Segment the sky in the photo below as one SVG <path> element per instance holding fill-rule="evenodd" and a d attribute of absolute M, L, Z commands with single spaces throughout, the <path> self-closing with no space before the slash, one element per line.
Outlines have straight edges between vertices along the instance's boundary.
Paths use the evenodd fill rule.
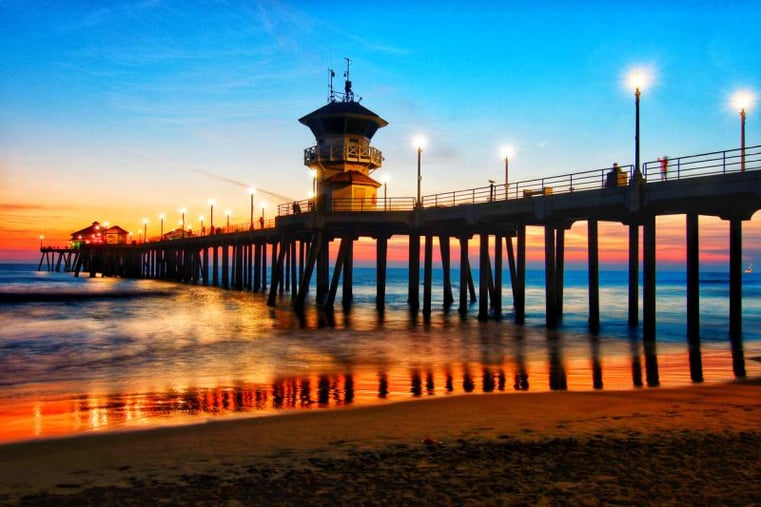
<path fill-rule="evenodd" d="M 485 185 L 504 179 L 503 145 L 513 146 L 509 177 L 514 181 L 634 163 L 634 95 L 625 78 L 634 69 L 645 68 L 652 77 L 641 96 L 641 161 L 740 147 L 740 118 L 730 99 L 739 88 L 761 93 L 761 1 L 454 2 L 230 1 L 0 1 L 0 262 L 39 259 L 40 235 L 46 244 L 64 244 L 70 233 L 97 221 L 117 224 L 137 235 L 147 218 L 148 236 L 158 235 L 159 214 L 165 213 L 167 226 L 176 224 L 184 207 L 188 223 L 197 227 L 200 214 L 209 219 L 209 199 L 215 199 L 215 224 L 230 210 L 232 223 L 247 223 L 250 205 L 248 186 L 257 188 L 256 211 L 264 201 L 267 218 L 272 218 L 280 198 L 305 199 L 312 186 L 309 171 L 303 164 L 303 149 L 315 144 L 313 136 L 297 119 L 327 103 L 329 69 L 336 70 L 338 88 L 349 57 L 354 91 L 364 105 L 390 122 L 373 137 L 373 145 L 384 152 L 385 163 L 374 176 L 387 175 L 389 197 L 416 195 L 415 136 L 425 136 L 422 191 L 424 195 Z M 658 221 L 659 256 L 678 264 L 683 259 L 684 217 L 666 217 Z M 727 224 L 715 219 L 700 220 L 703 260 L 726 264 Z M 745 223 L 744 258 L 761 262 L 761 217 Z M 616 248 L 605 249 L 608 261 L 625 254 L 626 230 L 618 223 L 600 230 Z M 761 144 L 761 108 L 747 109 L 747 145 Z M 568 255 L 583 258 L 584 224 L 577 224 L 568 236 Z"/>

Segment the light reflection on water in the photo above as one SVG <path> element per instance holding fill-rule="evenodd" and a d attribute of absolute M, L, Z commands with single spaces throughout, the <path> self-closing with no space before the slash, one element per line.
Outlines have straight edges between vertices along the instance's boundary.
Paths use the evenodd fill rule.
<path fill-rule="evenodd" d="M 406 279 L 389 284 L 389 306 L 381 319 L 374 310 L 374 279 L 362 281 L 363 270 L 359 271 L 354 307 L 347 313 L 338 312 L 329 320 L 310 307 L 302 323 L 290 310 L 286 297 L 276 309 L 265 306 L 263 295 L 143 280 L 79 279 L 50 273 L 26 275 L 30 280 L 0 286 L 4 292 L 31 291 L 38 295 L 68 293 L 76 295 L 70 301 L 48 298 L 0 305 L 0 415 L 3 421 L 0 442 L 71 434 L 85 431 L 199 422 L 209 418 L 274 414 L 290 410 L 336 408 L 469 393 L 609 389 L 648 387 L 647 363 L 637 330 L 631 338 L 626 324 L 626 284 L 601 287 L 603 326 L 599 338 L 586 333 L 586 292 L 582 283 L 567 283 L 564 323 L 558 332 L 543 329 L 543 292 L 539 286 L 528 287 L 527 326 L 515 326 L 509 319 L 479 323 L 472 313 L 464 322 L 456 312 L 435 311 L 429 323 L 406 312 Z M 683 304 L 677 283 L 659 292 L 658 382 L 665 387 L 691 383 L 687 348 L 684 342 Z M 706 382 L 725 381 L 734 378 L 732 353 L 726 339 L 726 321 L 709 317 L 703 326 L 710 333 L 702 348 L 703 371 Z M 725 299 L 721 284 L 708 285 L 703 299 Z M 761 355 L 758 339 L 746 340 L 745 358 Z M 748 376 L 761 376 L 761 364 L 745 359 Z M 509 294 L 506 290 L 505 307 L 509 308 Z M 759 319 L 755 312 L 747 320 Z"/>

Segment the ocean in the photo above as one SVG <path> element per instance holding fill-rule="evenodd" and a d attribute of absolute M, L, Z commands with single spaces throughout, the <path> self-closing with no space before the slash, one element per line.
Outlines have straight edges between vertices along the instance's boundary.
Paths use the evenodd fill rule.
<path fill-rule="evenodd" d="M 657 280 L 657 347 L 645 354 L 640 329 L 627 327 L 627 272 L 603 270 L 600 274 L 601 331 L 590 335 L 587 326 L 587 272 L 565 271 L 564 317 L 557 330 L 544 329 L 544 272 L 527 271 L 526 325 L 513 324 L 509 283 L 503 290 L 503 319 L 478 322 L 476 303 L 462 319 L 455 306 L 444 312 L 440 272 L 434 271 L 433 312 L 429 322 L 407 310 L 407 269 L 389 268 L 386 311 L 380 317 L 375 310 L 375 270 L 370 268 L 354 267 L 354 303 L 347 312 L 341 309 L 340 292 L 334 315 L 328 317 L 309 304 L 302 319 L 293 314 L 287 294 L 273 308 L 265 305 L 266 295 L 150 280 L 74 277 L 71 273 L 38 272 L 35 265 L 0 265 L 0 443 L 42 438 L 63 437 L 87 432 L 129 430 L 209 421 L 225 418 L 266 416 L 304 410 L 331 410 L 416 399 L 503 392 L 521 395 L 526 392 L 648 389 L 692 384 L 686 333 L 686 288 L 684 272 L 659 270 Z M 761 376 L 761 273 L 743 274 L 743 348 L 733 351 L 728 338 L 728 273 L 703 272 L 700 277 L 701 365 L 705 384 L 735 380 L 740 365 L 748 377 Z M 458 272 L 452 272 L 456 298 Z"/>

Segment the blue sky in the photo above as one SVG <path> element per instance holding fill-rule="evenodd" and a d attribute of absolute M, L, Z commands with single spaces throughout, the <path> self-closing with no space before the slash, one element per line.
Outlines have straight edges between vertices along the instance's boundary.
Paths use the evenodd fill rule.
<path fill-rule="evenodd" d="M 96 218 L 126 225 L 186 206 L 190 214 L 208 213 L 206 202 L 211 196 L 243 221 L 248 211 L 248 184 L 295 199 L 305 198 L 312 184 L 302 158 L 303 149 L 313 144 L 311 133 L 296 120 L 327 102 L 328 67 L 342 75 L 345 56 L 352 59 L 351 76 L 361 103 L 390 122 L 372 141 L 384 154 L 390 196 L 415 195 L 415 154 L 411 141 L 419 133 L 425 135 L 423 194 L 480 186 L 503 177 L 502 144 L 514 145 L 510 179 L 526 179 L 633 162 L 634 97 L 623 81 L 628 70 L 641 65 L 653 71 L 653 84 L 642 93 L 642 161 L 665 155 L 672 157 L 739 146 L 739 115 L 729 107 L 729 96 L 738 88 L 761 91 L 761 2 L 445 2 L 207 2 L 31 2 L 0 0 L 0 198 L 6 233 L 38 235 L 40 230 L 56 230 L 51 221 L 84 224 Z M 758 110 L 748 111 L 748 145 L 759 142 Z"/>

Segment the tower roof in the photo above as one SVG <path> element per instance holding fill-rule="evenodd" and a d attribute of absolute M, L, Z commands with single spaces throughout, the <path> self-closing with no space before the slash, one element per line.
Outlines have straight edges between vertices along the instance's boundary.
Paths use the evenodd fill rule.
<path fill-rule="evenodd" d="M 345 171 L 334 175 L 324 180 L 325 183 L 329 183 L 335 185 L 350 185 L 371 186 L 377 188 L 383 185 L 370 177 L 358 171 Z"/>
<path fill-rule="evenodd" d="M 351 101 L 337 102 L 331 102 L 299 119 L 299 122 L 309 127 L 317 140 L 329 135 L 340 135 L 351 134 L 360 135 L 370 139 L 378 129 L 388 125 L 387 121 L 357 102 Z"/>

